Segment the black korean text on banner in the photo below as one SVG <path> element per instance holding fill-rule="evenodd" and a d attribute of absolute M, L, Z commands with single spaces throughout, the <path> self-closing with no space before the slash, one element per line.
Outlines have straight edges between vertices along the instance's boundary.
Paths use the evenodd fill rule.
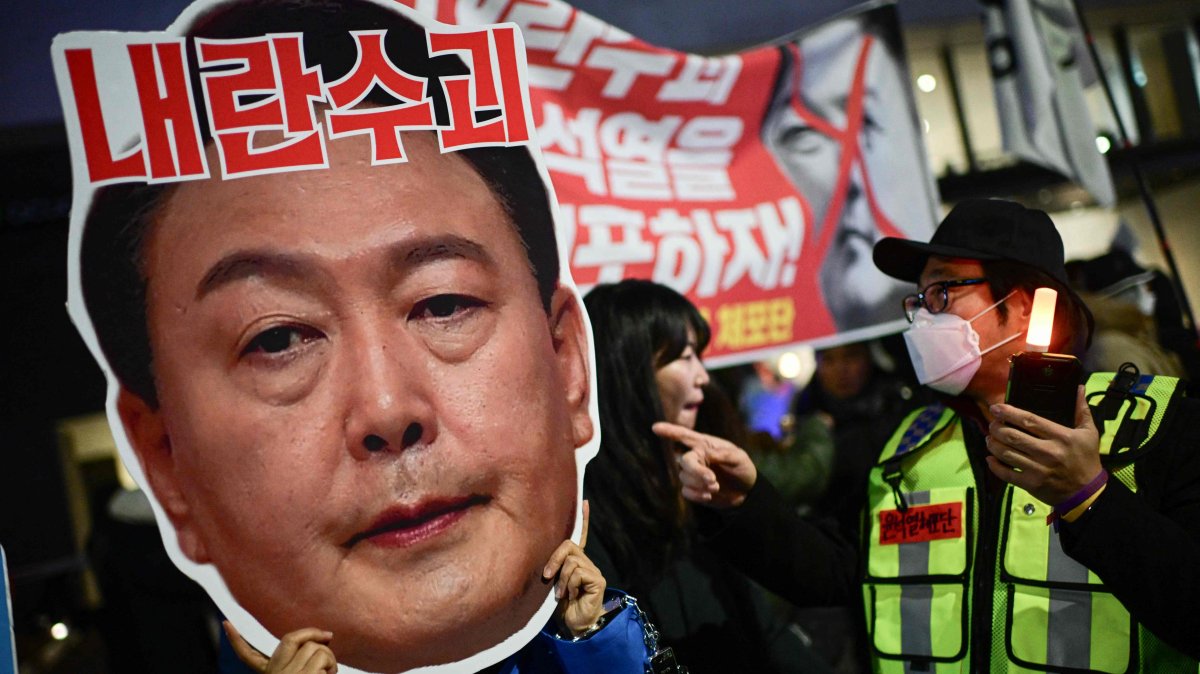
<path fill-rule="evenodd" d="M 628 277 L 652 278 L 688 295 L 714 326 L 714 339 L 707 352 L 710 362 L 731 364 L 802 341 L 860 339 L 900 327 L 900 299 L 909 289 L 873 269 L 869 247 L 882 236 L 928 237 L 937 219 L 936 201 L 902 55 L 896 53 L 898 31 L 893 7 L 876 3 L 810 29 L 785 43 L 712 58 L 651 46 L 558 0 L 499 0 L 481 3 L 452 0 L 400 0 L 442 21 L 467 26 L 507 20 L 520 26 L 526 43 L 533 117 L 568 230 L 560 235 L 575 277 L 583 286 Z M 802 168 L 789 168 L 789 153 Z"/>
<path fill-rule="evenodd" d="M 325 140 L 361 133 L 372 139 L 373 165 L 406 161 L 399 131 L 435 130 L 443 151 L 489 145 L 513 145 L 530 141 L 515 30 L 510 26 L 494 26 L 474 31 L 430 34 L 430 54 L 457 52 L 469 65 L 471 74 L 442 80 L 450 113 L 447 124 L 436 122 L 428 82 L 393 65 L 383 50 L 384 31 L 352 32 L 359 54 L 354 69 L 336 81 L 325 81 L 319 69 L 305 66 L 300 36 L 278 35 L 236 40 L 196 39 L 195 56 L 199 65 L 204 120 L 199 120 L 192 102 L 195 93 L 186 69 L 187 47 L 182 39 L 171 38 L 126 45 L 126 59 L 136 85 L 130 95 L 141 119 L 140 140 L 133 148 L 113 153 L 115 138 L 105 113 L 94 55 L 101 46 L 68 48 L 64 53 L 89 179 L 94 184 L 135 180 L 161 182 L 208 177 L 200 122 L 210 129 L 220 158 L 222 177 L 236 177 L 327 166 Z M 395 105 L 355 108 L 376 84 L 402 102 Z M 264 148 L 253 143 L 256 131 L 280 131 L 284 140 Z"/>

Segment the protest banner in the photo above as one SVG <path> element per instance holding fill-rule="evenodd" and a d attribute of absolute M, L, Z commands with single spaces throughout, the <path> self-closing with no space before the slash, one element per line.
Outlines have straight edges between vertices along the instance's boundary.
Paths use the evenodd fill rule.
<path fill-rule="evenodd" d="M 939 218 L 937 193 L 928 164 L 901 43 L 895 7 L 889 3 L 867 3 L 766 46 L 734 54 L 704 57 L 652 46 L 559 0 L 480 2 L 431 0 L 411 5 L 450 24 L 467 25 L 512 21 L 525 35 L 533 117 L 564 216 L 560 244 L 580 287 L 627 277 L 652 278 L 688 296 L 712 323 L 714 338 L 705 360 L 715 366 L 744 362 L 802 342 L 830 344 L 878 336 L 904 327 L 899 301 L 909 289 L 877 271 L 871 261 L 872 244 L 884 235 L 927 239 Z"/>

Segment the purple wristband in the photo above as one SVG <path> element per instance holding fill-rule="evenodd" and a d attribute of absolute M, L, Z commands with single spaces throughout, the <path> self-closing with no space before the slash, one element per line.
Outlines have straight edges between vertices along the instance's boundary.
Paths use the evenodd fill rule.
<path fill-rule="evenodd" d="M 1103 469 L 1091 481 L 1072 496 L 1066 500 L 1054 506 L 1051 521 L 1065 516 L 1096 493 L 1103 486 L 1107 483 L 1109 476 L 1108 472 Z"/>

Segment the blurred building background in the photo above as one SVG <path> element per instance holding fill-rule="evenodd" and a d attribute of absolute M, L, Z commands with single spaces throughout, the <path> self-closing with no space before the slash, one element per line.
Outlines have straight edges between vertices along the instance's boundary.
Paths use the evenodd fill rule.
<path fill-rule="evenodd" d="M 198 634 L 210 643 L 216 632 L 204 596 L 166 562 L 145 504 L 127 493 L 103 416 L 106 381 L 71 325 L 65 310 L 68 213 L 71 199 L 69 158 L 49 56 L 50 39 L 58 32 L 89 29 L 150 30 L 164 27 L 186 3 L 179 0 L 111 0 L 99 4 L 77 0 L 16 0 L 0 26 L 0 247 L 4 313 L 0 451 L 0 541 L 8 556 L 20 673 L 131 671 L 149 662 L 144 671 L 213 671 L 207 655 L 181 655 L 197 664 L 184 666 L 166 654 L 199 653 L 205 647 L 186 638 L 155 651 L 141 635 Z M 987 53 L 976 0 L 899 0 L 913 85 L 926 134 L 928 153 L 946 205 L 971 195 L 1013 198 L 1051 212 L 1065 237 L 1068 260 L 1097 257 L 1119 241 L 1144 267 L 1166 268 L 1133 178 L 1134 161 L 1146 172 L 1189 297 L 1200 298 L 1200 7 L 1194 0 L 1080 0 L 1101 56 L 1103 73 L 1112 87 L 1133 145 L 1121 147 L 1112 113 L 1097 91 L 1089 103 L 1098 131 L 1096 141 L 1112 168 L 1120 201 L 1115 209 L 1098 208 L 1085 191 L 1052 172 L 1017 159 L 1002 150 Z M 655 44 L 702 53 L 715 53 L 761 43 L 816 22 L 854 4 L 832 0 L 576 0 L 576 5 Z M 815 368 L 812 351 L 801 350 L 772 364 L 801 389 Z M 729 372 L 717 377 L 736 389 L 744 378 Z M 142 572 L 131 576 L 121 562 L 132 558 Z"/>

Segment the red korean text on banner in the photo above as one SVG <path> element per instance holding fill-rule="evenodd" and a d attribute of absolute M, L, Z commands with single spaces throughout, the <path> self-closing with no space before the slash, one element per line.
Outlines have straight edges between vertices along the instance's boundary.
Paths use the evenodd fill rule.
<path fill-rule="evenodd" d="M 184 51 L 182 41 L 150 45 L 134 44 L 128 48 L 142 114 L 144 138 L 151 178 L 161 180 L 188 177 L 199 177 L 205 175 L 205 165 L 193 106 L 189 79 L 186 73 Z"/>
<path fill-rule="evenodd" d="M 93 54 L 89 49 L 68 49 L 64 53 L 80 124 L 87 169 L 92 182 L 98 182 L 123 178 L 137 178 L 146 176 L 144 157 L 139 147 L 119 158 L 113 158 L 111 151 L 111 141 L 106 126 L 96 79 L 96 72 Z"/>
<path fill-rule="evenodd" d="M 443 149 L 450 149 L 519 143 L 529 140 L 525 106 L 520 86 L 515 30 L 510 27 L 500 27 L 482 31 L 459 33 L 430 33 L 430 50 L 432 54 L 458 52 L 471 66 L 471 75 L 466 77 L 446 77 L 441 80 L 445 88 L 451 115 L 451 127 L 438 130 Z M 476 117 L 482 112 L 491 112 L 495 117 L 481 124 Z"/>
<path fill-rule="evenodd" d="M 93 52 L 88 49 L 69 49 L 64 52 L 75 102 L 89 176 L 94 183 L 117 179 L 148 178 L 152 181 L 165 181 L 206 176 L 207 172 L 192 103 L 190 86 L 184 65 L 183 42 L 176 40 L 149 44 L 129 44 L 127 50 L 142 118 L 141 143 L 118 158 L 112 155 L 111 138 L 102 108 Z"/>
<path fill-rule="evenodd" d="M 405 161 L 405 156 L 398 133 L 403 130 L 429 129 L 435 126 L 432 103 L 427 98 L 427 81 L 412 76 L 395 66 L 388 58 L 384 49 L 385 31 L 356 31 L 352 33 L 358 47 L 358 61 L 349 73 L 337 81 L 326 85 L 327 96 L 335 109 L 326 113 L 332 139 L 357 134 L 368 134 L 372 140 L 373 154 L 372 161 L 376 164 Z M 349 109 L 358 104 L 377 83 L 404 103 L 388 106 Z"/>
<path fill-rule="evenodd" d="M 399 131 L 437 131 L 443 151 L 486 145 L 520 145 L 531 139 L 519 35 L 511 25 L 429 34 L 429 54 L 457 52 L 467 67 L 466 75 L 442 78 L 451 119 L 437 121 L 427 79 L 409 74 L 391 62 L 385 48 L 386 30 L 351 31 L 358 55 L 348 74 L 328 82 L 319 68 L 306 65 L 301 35 L 279 34 L 243 39 L 195 39 L 195 57 L 199 69 L 198 92 L 194 92 L 186 66 L 190 46 L 180 39 L 164 38 L 124 45 L 98 34 L 92 46 L 64 49 L 63 58 L 73 97 L 75 122 L 86 161 L 87 177 L 93 184 L 142 179 L 155 183 L 208 177 L 201 122 L 212 137 L 225 179 L 326 166 L 326 139 L 362 134 L 372 138 L 372 164 L 406 162 Z M 97 72 L 98 51 L 111 61 L 122 49 L 135 87 L 108 93 L 123 100 L 104 102 L 103 79 Z M 114 132 L 123 117 L 142 122 L 130 131 L 136 141 L 119 153 L 113 145 L 127 139 Z M 362 104 L 369 94 L 380 88 L 398 103 L 387 105 Z M 193 106 L 194 93 L 203 98 L 203 110 Z M 323 124 L 318 122 L 317 106 L 324 106 Z M 110 105 L 119 111 L 106 118 L 105 107 Z"/>

